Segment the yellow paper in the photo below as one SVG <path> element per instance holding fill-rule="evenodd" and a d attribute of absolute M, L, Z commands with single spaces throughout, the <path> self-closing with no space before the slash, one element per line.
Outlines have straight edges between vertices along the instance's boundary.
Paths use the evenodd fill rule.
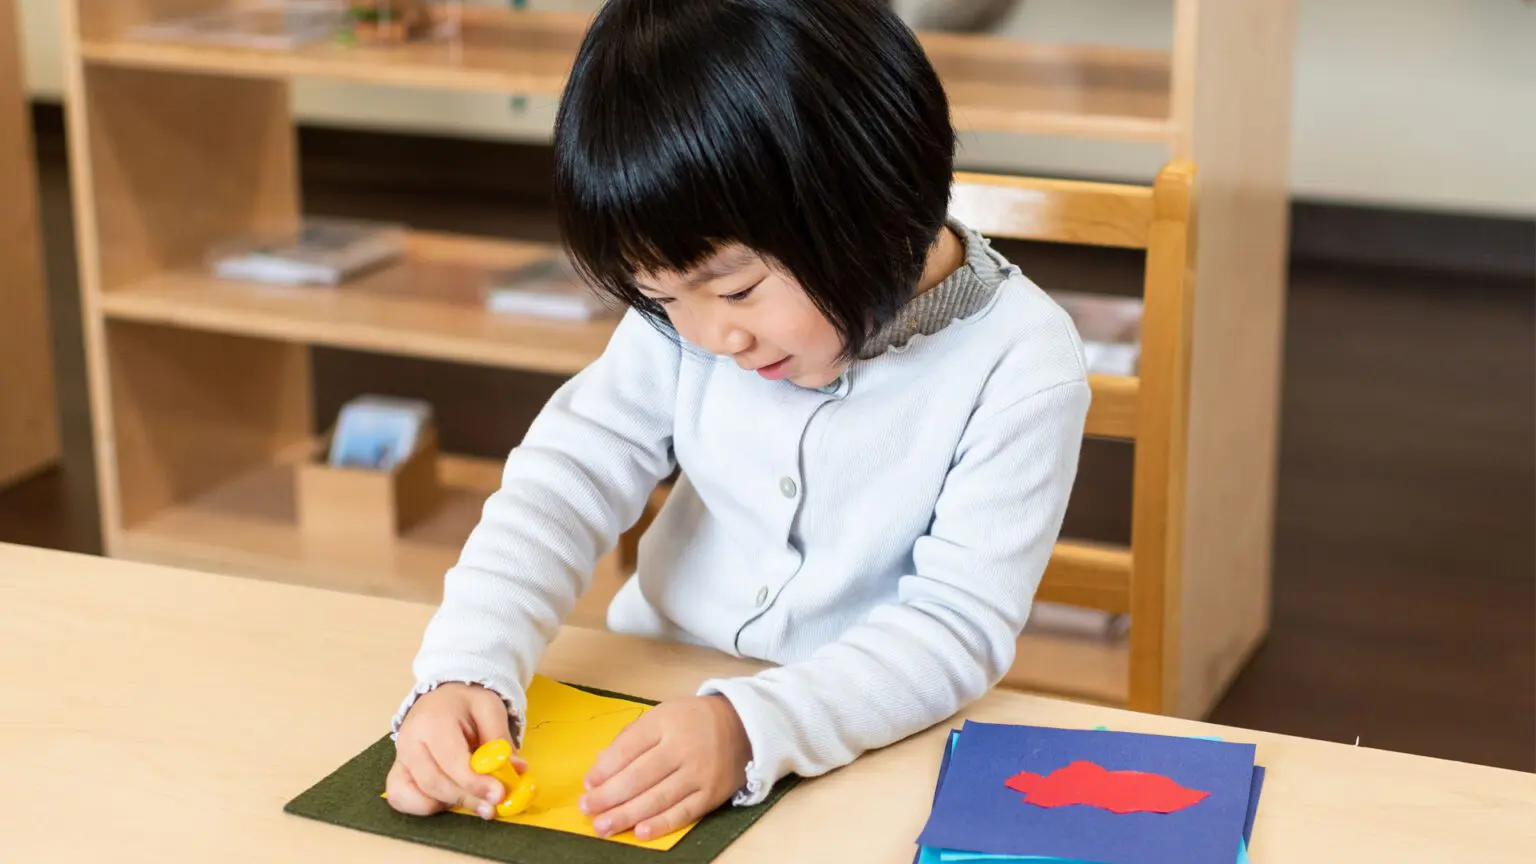
<path fill-rule="evenodd" d="M 583 780 L 599 753 L 628 725 L 649 710 L 650 706 L 626 700 L 597 696 L 536 674 L 528 689 L 527 727 L 520 753 L 538 785 L 538 795 L 526 811 L 516 816 L 498 820 L 596 837 L 589 818 L 580 812 L 576 803 L 584 791 Z M 603 839 L 651 849 L 669 850 L 694 826 L 688 825 L 670 834 L 643 842 L 630 831 Z M 480 818 L 467 810 L 457 809 L 453 812 Z"/>

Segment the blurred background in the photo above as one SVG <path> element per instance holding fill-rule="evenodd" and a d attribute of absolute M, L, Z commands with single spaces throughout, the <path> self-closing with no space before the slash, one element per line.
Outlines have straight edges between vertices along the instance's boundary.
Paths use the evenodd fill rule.
<path fill-rule="evenodd" d="M 1209 716 L 1215 722 L 1536 771 L 1536 4 L 1515 0 L 1298 0 L 1280 90 L 1233 91 L 1232 100 L 1285 94 L 1283 155 L 1286 231 L 1268 633 Z M 307 212 L 409 222 L 413 228 L 554 241 L 548 191 L 553 97 L 401 88 L 370 81 L 295 77 L 291 89 L 299 194 Z M 14 0 L 19 19 L 20 66 L 33 138 L 60 437 L 59 459 L 0 490 L 0 540 L 96 553 L 103 550 L 71 184 L 81 178 L 71 161 L 64 103 L 70 66 L 60 2 Z M 435 406 L 444 448 L 489 460 L 504 454 L 563 375 L 319 346 L 311 353 L 313 414 L 327 420 L 358 393 L 380 392 L 429 400 Z M 896 3 L 916 27 L 1046 46 L 1107 46 L 1151 56 L 1176 50 L 1176 15 L 1195 6 L 1182 0 L 1021 0 L 1013 3 Z M 962 132 L 961 167 L 992 172 L 1148 183 L 1168 158 L 1167 142 L 1127 136 L 968 128 Z M 1129 297 L 1139 292 L 1143 258 L 1119 250 L 1000 243 L 1035 281 L 1048 288 Z M 1090 441 L 1068 524 L 1073 533 L 1109 543 L 1129 538 L 1129 447 Z M 1127 72 L 1085 65 L 1056 69 L 1088 90 Z M 1246 148 L 1266 145 L 1238 137 L 1225 146 L 1235 172 Z M 594 2 L 534 2 L 530 9 L 589 11 Z M 1216 66 L 1190 75 L 1221 77 Z"/>

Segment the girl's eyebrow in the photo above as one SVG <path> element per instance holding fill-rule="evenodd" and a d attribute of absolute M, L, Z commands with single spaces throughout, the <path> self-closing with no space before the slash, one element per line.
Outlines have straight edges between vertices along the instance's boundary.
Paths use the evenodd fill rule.
<path fill-rule="evenodd" d="M 717 256 L 706 262 L 684 280 L 683 285 L 686 289 L 694 288 L 704 283 L 730 275 L 738 271 L 751 262 L 757 256 L 750 249 L 738 248 L 726 254 Z M 665 293 L 656 288 L 637 282 L 636 287 L 643 291 L 659 294 Z"/>
<path fill-rule="evenodd" d="M 751 250 L 739 247 L 728 254 L 716 257 L 699 268 L 698 271 L 685 280 L 685 285 L 690 288 L 734 273 L 746 266 L 756 256 Z"/>

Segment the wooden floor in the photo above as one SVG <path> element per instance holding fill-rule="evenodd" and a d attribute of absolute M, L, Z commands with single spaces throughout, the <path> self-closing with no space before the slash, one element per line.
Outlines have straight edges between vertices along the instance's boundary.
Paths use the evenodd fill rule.
<path fill-rule="evenodd" d="M 1315 266 L 1295 264 L 1289 295 L 1272 632 L 1269 639 L 1214 714 L 1217 722 L 1408 752 L 1536 771 L 1536 366 L 1536 291 L 1528 284 L 1406 272 Z M 65 165 L 61 146 L 44 138 L 40 159 L 66 455 L 63 467 L 0 494 L 0 540 L 99 552 Z M 384 196 L 354 185 L 305 183 L 308 205 L 326 213 L 412 217 L 421 227 L 548 236 L 547 222 L 457 189 Z M 463 376 L 424 363 L 403 367 L 341 351 L 317 356 L 317 402 L 329 405 L 377 380 L 434 395 Z M 1024 247 L 1007 251 L 1041 284 L 1122 292 L 1135 284 L 1134 257 Z M 530 397 L 554 385 L 535 381 L 484 414 L 443 431 L 452 450 L 497 452 L 516 439 Z M 1074 503 L 1069 525 L 1078 533 L 1109 538 L 1128 534 L 1127 509 L 1112 496 Z M 1084 459 L 1085 489 L 1128 470 L 1128 451 L 1097 446 Z"/>

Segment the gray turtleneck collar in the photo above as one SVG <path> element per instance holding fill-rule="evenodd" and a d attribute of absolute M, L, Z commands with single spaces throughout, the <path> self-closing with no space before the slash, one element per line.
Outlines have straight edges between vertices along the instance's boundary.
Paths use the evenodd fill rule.
<path fill-rule="evenodd" d="M 969 316 L 983 307 L 1006 278 L 1006 272 L 981 235 L 951 218 L 946 224 L 959 235 L 965 247 L 965 262 L 939 284 L 909 301 L 892 320 L 874 335 L 861 354 L 861 359 L 868 359 L 879 355 L 890 349 L 903 346 L 915 334 L 933 335 L 955 320 Z"/>

